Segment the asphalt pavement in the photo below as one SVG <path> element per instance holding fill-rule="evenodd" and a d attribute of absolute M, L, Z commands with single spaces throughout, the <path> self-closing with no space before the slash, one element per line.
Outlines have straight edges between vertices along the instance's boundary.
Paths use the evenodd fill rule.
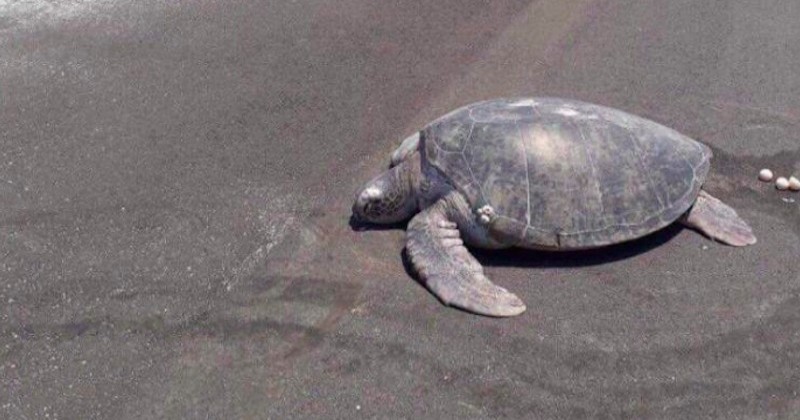
<path fill-rule="evenodd" d="M 800 418 L 800 194 L 780 193 L 755 178 L 763 166 L 781 174 L 800 173 L 800 6 L 796 0 L 718 1 L 699 0 L 377 1 L 131 0 L 0 0 L 0 418 L 124 419 L 349 418 Z M 475 253 L 491 278 L 526 301 L 528 312 L 511 320 L 480 317 L 442 306 L 408 271 L 402 257 L 404 230 L 400 228 L 357 230 L 349 225 L 351 199 L 362 184 L 385 168 L 394 146 L 427 122 L 463 104 L 501 96 L 558 96 L 594 102 L 651 118 L 710 145 L 715 155 L 706 189 L 737 209 L 751 224 L 760 242 L 749 248 L 728 248 L 678 226 L 626 245 L 570 254 L 512 251 Z"/>

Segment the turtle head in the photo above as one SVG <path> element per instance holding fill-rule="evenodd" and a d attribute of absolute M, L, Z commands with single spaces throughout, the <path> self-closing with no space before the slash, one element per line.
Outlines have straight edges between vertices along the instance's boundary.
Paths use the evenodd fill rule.
<path fill-rule="evenodd" d="M 396 223 L 407 219 L 419 210 L 415 192 L 419 171 L 415 169 L 415 163 L 418 168 L 418 159 L 409 159 L 401 162 L 370 181 L 364 186 L 358 194 L 353 205 L 352 211 L 357 220 L 372 223 L 387 224 Z"/>

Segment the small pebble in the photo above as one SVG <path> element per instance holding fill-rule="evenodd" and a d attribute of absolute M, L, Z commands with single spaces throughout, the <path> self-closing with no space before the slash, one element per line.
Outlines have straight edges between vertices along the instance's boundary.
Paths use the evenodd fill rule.
<path fill-rule="evenodd" d="M 780 177 L 775 181 L 775 185 L 778 190 L 787 190 L 789 187 L 789 180 L 784 177 Z"/>
<path fill-rule="evenodd" d="M 800 191 L 800 179 L 797 178 L 793 176 L 792 175 L 789 179 L 789 183 L 788 188 L 793 191 Z"/>
<path fill-rule="evenodd" d="M 772 171 L 769 169 L 764 169 L 760 170 L 758 178 L 762 181 L 767 182 L 772 181 L 774 175 Z"/>

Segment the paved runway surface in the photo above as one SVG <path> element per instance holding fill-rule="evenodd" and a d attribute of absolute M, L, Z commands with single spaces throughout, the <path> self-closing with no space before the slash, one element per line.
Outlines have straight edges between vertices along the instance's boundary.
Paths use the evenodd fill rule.
<path fill-rule="evenodd" d="M 800 418 L 800 195 L 781 194 L 754 179 L 761 166 L 783 174 L 800 172 L 800 6 L 796 0 L 723 1 L 692 0 L 458 1 L 220 1 L 0 0 L 0 418 L 388 418 Z M 629 245 L 580 254 L 558 255 L 515 251 L 477 254 L 492 279 L 518 294 L 529 306 L 523 317 L 501 320 L 478 317 L 444 307 L 403 268 L 403 229 L 355 231 L 348 225 L 351 201 L 360 185 L 385 167 L 394 145 L 430 120 L 457 106 L 490 97 L 522 95 L 569 97 L 616 107 L 660 121 L 710 145 L 716 153 L 707 189 L 731 205 L 752 224 L 760 243 L 745 250 L 723 247 L 678 226 Z"/>

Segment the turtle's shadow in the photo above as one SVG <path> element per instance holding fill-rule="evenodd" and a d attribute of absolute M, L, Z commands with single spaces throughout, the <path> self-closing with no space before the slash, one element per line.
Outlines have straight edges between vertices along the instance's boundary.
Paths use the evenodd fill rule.
<path fill-rule="evenodd" d="M 537 268 L 552 268 L 559 267 L 564 268 L 594 266 L 610 263 L 638 256 L 666 243 L 686 228 L 676 223 L 644 237 L 628 242 L 593 249 L 564 252 L 540 251 L 515 248 L 500 250 L 486 250 L 470 248 L 470 252 L 485 266 Z M 408 274 L 419 281 L 415 271 L 404 248 L 401 254 L 404 267 Z"/>
<path fill-rule="evenodd" d="M 686 228 L 675 223 L 665 228 L 641 238 L 631 241 L 592 249 L 562 252 L 529 250 L 516 248 L 495 251 L 478 249 L 470 249 L 471 253 L 483 264 L 489 266 L 510 266 L 536 268 L 563 267 L 561 268 L 595 266 L 636 257 L 666 243 Z"/>
<path fill-rule="evenodd" d="M 560 268 L 595 266 L 631 258 L 649 251 L 668 242 L 686 228 L 678 223 L 674 223 L 664 228 L 641 238 L 631 241 L 592 249 L 564 252 L 540 251 L 517 248 L 498 250 L 487 250 L 469 247 L 470 252 L 485 266 L 539 268 L 562 267 Z M 353 231 L 376 230 L 380 231 L 385 230 L 406 229 L 407 221 L 386 225 L 380 225 L 361 222 L 351 216 L 348 223 Z M 412 277 L 417 278 L 404 247 L 401 254 L 405 269 Z"/>
<path fill-rule="evenodd" d="M 351 215 L 348 223 L 351 229 L 356 232 L 365 231 L 382 231 L 387 230 L 406 229 L 407 221 L 400 222 L 391 224 L 373 224 L 359 221 L 355 217 Z"/>

